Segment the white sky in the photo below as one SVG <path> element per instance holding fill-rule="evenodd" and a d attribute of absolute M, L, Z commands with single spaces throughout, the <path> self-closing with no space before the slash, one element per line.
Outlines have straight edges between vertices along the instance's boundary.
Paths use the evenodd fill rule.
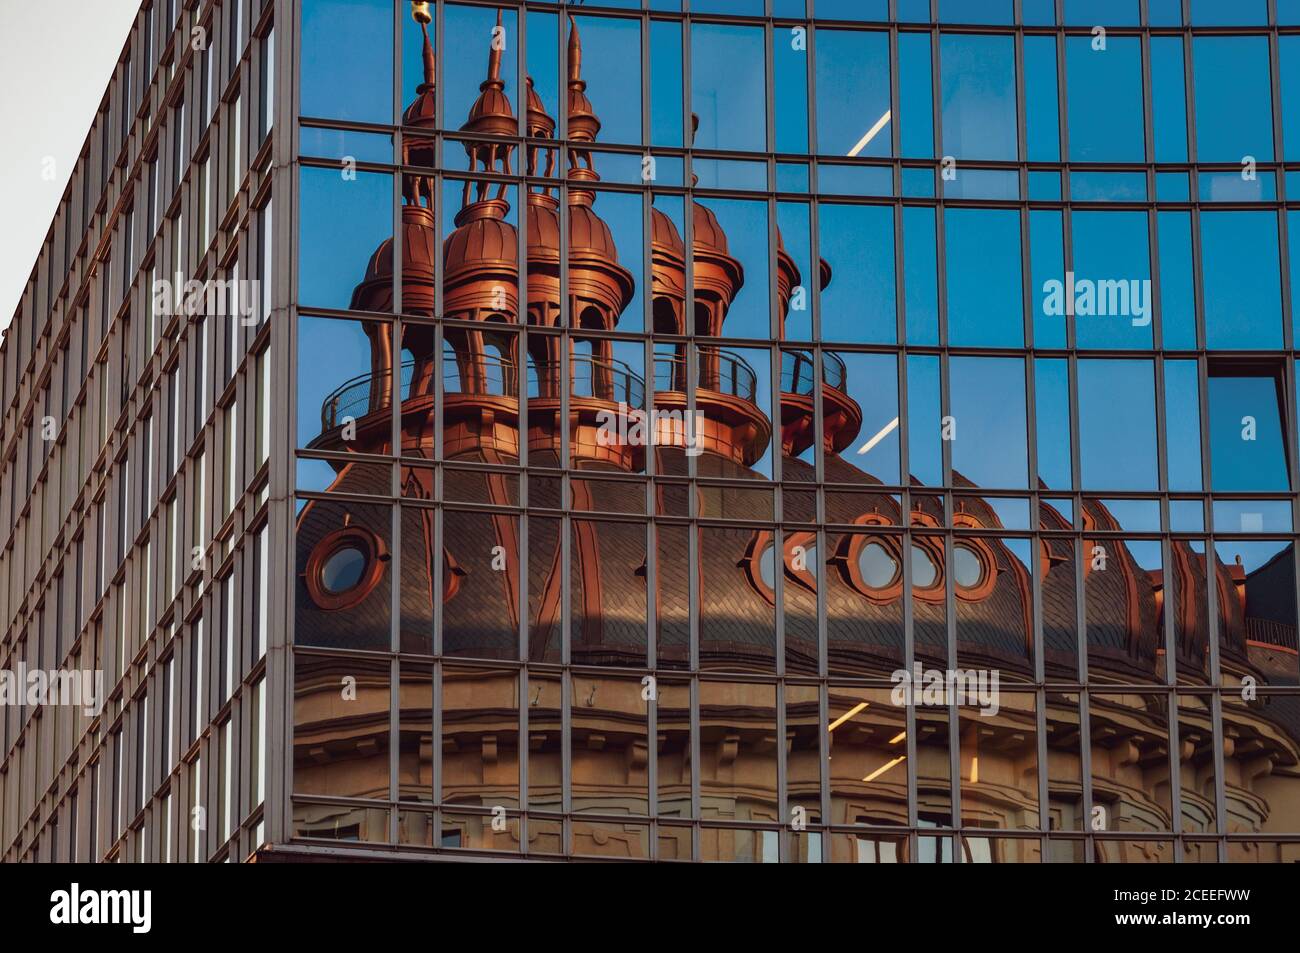
<path fill-rule="evenodd" d="M 0 127 L 0 329 L 7 328 L 15 312 L 49 226 L 135 16 L 141 0 L 96 0 L 92 3 L 70 3 L 57 0 L 0 0 Z M 54 181 L 41 176 L 47 156 L 54 159 Z"/>

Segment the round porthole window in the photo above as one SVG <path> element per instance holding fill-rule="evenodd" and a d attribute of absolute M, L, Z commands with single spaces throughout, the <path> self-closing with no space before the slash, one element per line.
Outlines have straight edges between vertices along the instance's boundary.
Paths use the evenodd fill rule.
<path fill-rule="evenodd" d="M 979 557 L 970 547 L 963 545 L 956 545 L 953 551 L 953 575 L 955 584 L 960 587 L 970 589 L 979 585 L 983 576 L 983 564 Z"/>
<path fill-rule="evenodd" d="M 893 583 L 898 573 L 898 565 L 893 555 L 880 543 L 872 541 L 861 547 L 858 558 L 858 568 L 864 585 L 874 589 L 884 589 Z"/>
<path fill-rule="evenodd" d="M 320 609 L 331 611 L 348 608 L 360 602 L 372 591 L 382 578 L 388 555 L 383 542 L 372 532 L 360 526 L 349 526 L 330 533 L 318 542 L 309 556 L 303 577 L 312 600 Z"/>
<path fill-rule="evenodd" d="M 775 575 L 776 571 L 775 560 L 775 547 L 770 543 L 764 547 L 759 560 L 759 573 L 762 583 L 770 590 L 775 590 Z"/>
<path fill-rule="evenodd" d="M 347 545 L 333 553 L 324 563 L 321 569 L 320 578 L 322 588 L 334 595 L 339 595 L 347 592 L 361 583 L 367 564 L 367 555 L 357 546 Z"/>
<path fill-rule="evenodd" d="M 913 544 L 911 553 L 912 561 L 912 584 L 914 589 L 927 589 L 934 586 L 938 578 L 938 570 L 930 556 L 920 547 Z"/>

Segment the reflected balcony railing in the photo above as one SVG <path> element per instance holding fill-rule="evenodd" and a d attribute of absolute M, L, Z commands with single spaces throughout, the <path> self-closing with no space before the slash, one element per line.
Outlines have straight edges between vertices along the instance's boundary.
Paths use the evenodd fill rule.
<path fill-rule="evenodd" d="M 496 356 L 481 355 L 473 359 L 458 358 L 453 355 L 444 355 L 442 363 L 444 368 L 443 386 L 445 393 L 473 393 L 486 395 L 513 396 L 517 394 L 516 372 L 513 363 Z M 384 392 L 375 393 L 373 374 L 364 374 L 350 379 L 325 398 L 321 411 L 322 431 L 328 431 L 349 418 L 357 419 L 386 408 L 389 402 Z M 403 402 L 413 397 L 412 387 L 417 378 L 417 367 L 428 362 L 407 359 L 400 366 L 400 397 Z M 432 394 L 432 383 L 426 381 L 417 393 Z"/>
<path fill-rule="evenodd" d="M 805 396 L 812 396 L 814 391 L 815 357 L 810 351 L 782 351 L 781 386 L 782 392 Z M 844 392 L 846 377 L 846 367 L 843 360 L 836 354 L 823 351 L 822 356 L 822 377 L 824 386 Z"/>
<path fill-rule="evenodd" d="M 643 409 L 645 397 L 644 379 L 622 361 L 601 359 L 590 355 L 572 354 L 569 361 L 570 394 L 574 397 L 588 398 L 624 404 L 630 408 Z M 529 399 L 559 399 L 561 392 L 559 381 L 563 378 L 560 364 L 529 364 Z"/>
<path fill-rule="evenodd" d="M 737 354 L 726 350 L 701 348 L 699 352 L 697 384 L 700 388 L 738 397 L 752 403 L 756 402 L 757 392 L 757 374 L 749 363 Z M 657 391 L 685 392 L 687 381 L 686 364 L 681 356 L 658 355 L 655 359 L 655 387 Z"/>
<path fill-rule="evenodd" d="M 643 379 L 624 362 L 574 354 L 570 359 L 571 395 L 604 400 L 639 409 L 644 406 L 645 387 Z M 517 373 L 514 364 L 498 356 L 482 355 L 472 359 L 443 355 L 443 393 L 514 397 L 518 396 Z M 349 379 L 324 400 L 321 411 L 322 431 L 329 431 L 348 419 L 358 419 L 389 406 L 382 392 L 376 396 L 373 375 L 365 374 Z M 528 397 L 537 399 L 559 398 L 560 364 L 530 364 L 528 370 Z M 402 402 L 421 394 L 433 394 L 432 382 L 427 380 L 427 374 L 417 375 L 417 367 L 425 362 L 409 359 L 400 365 L 400 393 Z M 417 379 L 424 381 L 413 395 L 412 386 Z"/>

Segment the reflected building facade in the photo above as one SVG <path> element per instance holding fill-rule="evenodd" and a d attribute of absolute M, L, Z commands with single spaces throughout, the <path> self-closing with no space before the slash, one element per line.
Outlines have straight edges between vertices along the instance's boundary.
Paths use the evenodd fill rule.
<path fill-rule="evenodd" d="M 287 208 L 270 311 L 266 493 L 265 660 L 243 669 L 270 714 L 223 746 L 222 710 L 186 763 L 212 748 L 235 788 L 262 770 L 264 799 L 215 855 L 271 860 L 561 858 L 767 862 L 1196 862 L 1300 860 L 1300 657 L 1297 653 L 1296 233 L 1300 233 L 1300 7 L 1275 4 L 1034 2 L 707 0 L 582 4 L 299 0 L 283 4 L 283 167 L 267 168 Z M 1244 110 L 1205 79 L 1239 69 L 1256 105 Z M 240 690 L 223 724 L 244 724 Z"/>
<path fill-rule="evenodd" d="M 1018 111 L 1010 65 L 1012 151 L 970 126 L 1007 103 L 980 101 L 983 36 L 944 27 L 840 23 L 825 26 L 785 10 L 699 9 L 680 14 L 415 4 L 401 30 L 402 164 L 380 172 L 378 194 L 400 183 L 401 253 L 384 237 L 344 310 L 315 316 L 303 281 L 327 306 L 346 284 L 300 275 L 299 351 L 351 347 L 369 363 L 335 387 L 299 385 L 293 828 L 300 847 L 346 840 L 354 852 L 499 853 L 539 857 L 886 862 L 1295 860 L 1300 841 L 1300 697 L 1296 695 L 1293 371 L 1274 306 L 1280 349 L 1269 359 L 1156 346 L 1142 314 L 1056 317 L 1028 276 L 1054 275 L 1042 222 L 1055 222 L 1057 245 L 1074 201 L 1125 230 L 1132 172 L 1086 172 L 1063 196 L 1061 173 L 956 167 L 946 175 L 942 151 L 914 153 L 886 119 L 835 159 L 837 125 L 848 111 L 817 89 L 861 82 L 878 68 L 890 96 L 919 107 L 911 57 L 922 40 L 944 93 L 916 117 L 977 161 L 1034 158 L 1014 153 Z M 1193 426 L 1197 479 L 1225 444 L 1221 414 L 1272 402 L 1263 455 L 1281 463 L 1282 483 L 1190 487 L 1184 416 L 1201 417 L 1171 366 L 1209 384 L 1206 433 Z M 996 704 L 922 695 L 898 704 L 898 672 L 997 673 Z M 997 297 L 1002 250 L 978 251 L 982 233 L 997 241 L 1020 185 L 1031 200 L 1014 213 L 1018 338 Z M 1087 246 L 1075 229 L 1072 274 L 1128 280 L 1138 262 Z M 327 184 L 329 161 L 303 158 L 302 201 L 334 202 L 348 186 Z M 1097 398 L 1133 399 L 1151 434 L 1126 424 Z M 347 148 L 346 122 L 320 122 L 319 142 Z M 1148 464 L 1112 461 L 1149 436 Z M 338 703 L 339 685 L 358 678 L 362 704 Z M 1135 23 L 1116 42 L 1168 39 Z M 365 114 L 353 99 L 314 120 Z M 875 40 L 893 36 L 899 51 L 873 60 Z M 709 64 L 734 56 L 733 83 Z M 1040 54 L 1054 24 L 1025 39 Z M 957 299 L 986 281 L 983 303 Z"/>

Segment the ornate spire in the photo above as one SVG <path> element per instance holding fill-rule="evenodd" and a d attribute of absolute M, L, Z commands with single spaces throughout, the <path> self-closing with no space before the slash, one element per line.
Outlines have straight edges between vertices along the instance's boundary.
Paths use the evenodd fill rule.
<path fill-rule="evenodd" d="M 569 15 L 570 33 L 567 50 L 568 70 L 568 137 L 572 140 L 588 142 L 595 141 L 601 125 L 585 92 L 587 85 L 581 75 L 582 48 L 580 35 L 574 17 Z"/>
<path fill-rule="evenodd" d="M 547 111 L 541 97 L 536 91 L 533 80 L 530 75 L 526 80 L 526 134 L 531 139 L 553 139 L 556 125 L 555 121 Z M 556 147 L 534 144 L 526 146 L 526 175 L 551 177 L 555 174 L 556 162 Z M 531 204 L 547 204 L 554 208 L 558 203 L 550 187 L 541 186 L 528 193 Z"/>
<path fill-rule="evenodd" d="M 423 36 L 423 47 L 422 51 L 423 65 L 423 82 L 417 89 L 417 93 L 422 94 L 435 88 L 435 64 L 434 51 L 428 31 L 428 26 L 432 19 L 428 2 L 412 2 L 412 18 L 420 25 Z"/>
<path fill-rule="evenodd" d="M 506 137 L 516 136 L 518 128 L 510 103 L 504 92 L 505 84 L 501 74 L 503 42 L 502 11 L 499 7 L 490 45 L 487 77 L 480 85 L 480 92 L 461 130 L 468 133 Z M 507 188 L 505 182 L 495 185 L 495 195 L 488 197 L 494 186 L 485 180 L 476 184 L 466 180 L 462 197 L 462 208 L 455 220 L 457 225 L 482 217 L 504 218 L 509 209 L 509 204 L 505 197 Z M 511 154 L 514 147 L 510 142 L 466 141 L 465 146 L 472 172 L 480 166 L 484 172 L 512 173 Z"/>
<path fill-rule="evenodd" d="M 416 95 L 403 113 L 403 124 L 412 127 L 432 128 L 436 126 L 436 71 L 433 45 L 427 29 L 432 19 L 428 2 L 412 2 L 412 19 L 420 25 L 423 39 L 423 81 L 416 87 Z M 433 139 L 406 135 L 403 139 L 403 158 L 407 165 L 432 167 L 436 161 L 436 152 Z M 411 173 L 406 176 L 403 183 L 403 194 L 409 205 L 420 206 L 427 202 L 431 208 L 434 176 Z"/>
<path fill-rule="evenodd" d="M 570 32 L 567 49 L 568 70 L 567 135 L 572 143 L 590 143 L 595 141 L 601 125 L 585 92 L 587 85 L 581 76 L 581 39 L 574 17 L 569 15 Z M 570 145 L 568 178 L 572 183 L 599 182 L 599 174 L 595 171 L 590 150 Z M 571 185 L 569 189 L 569 205 L 592 205 L 596 195 L 589 189 Z"/>

